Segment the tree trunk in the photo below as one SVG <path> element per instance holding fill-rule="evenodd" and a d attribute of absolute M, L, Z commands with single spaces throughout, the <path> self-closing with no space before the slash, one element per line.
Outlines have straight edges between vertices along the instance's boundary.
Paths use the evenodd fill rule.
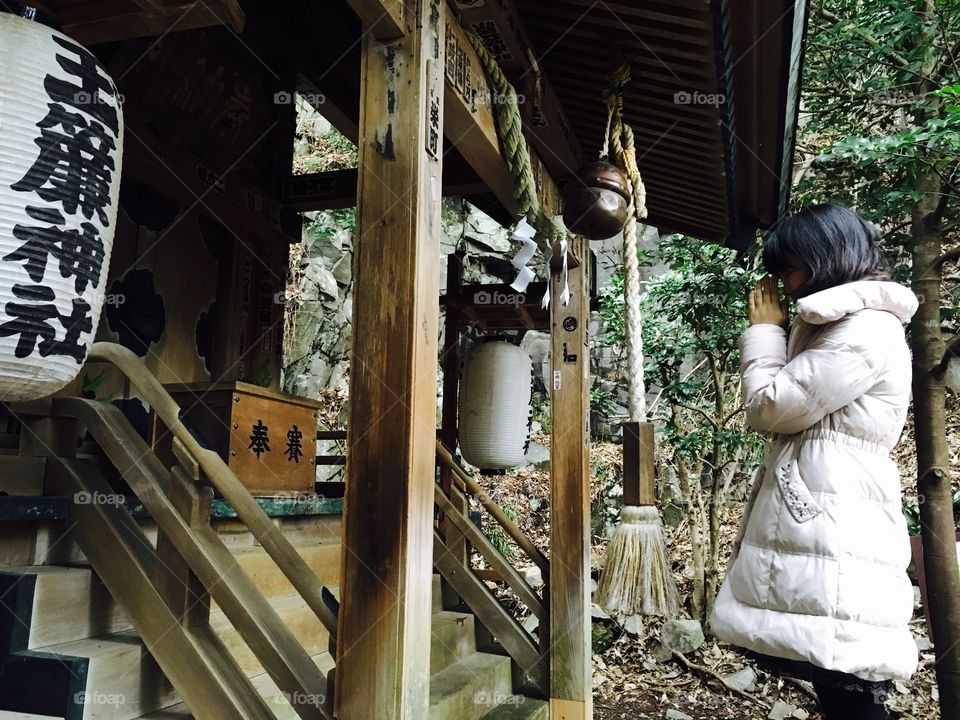
<path fill-rule="evenodd" d="M 723 499 L 721 493 L 723 482 L 723 464 L 721 460 L 722 454 L 718 445 L 714 447 L 716 462 L 711 470 L 712 484 L 708 518 L 709 525 L 710 541 L 709 555 L 706 562 L 705 613 L 705 620 L 709 620 L 713 610 L 718 592 L 719 578 L 720 520 L 720 510 Z"/>
<path fill-rule="evenodd" d="M 940 695 L 941 719 L 960 718 L 960 575 L 958 571 L 945 417 L 945 388 L 943 380 L 935 371 L 944 353 L 945 345 L 940 327 L 941 271 L 935 262 L 941 252 L 942 180 L 935 172 L 929 171 L 917 177 L 914 187 L 925 195 L 913 206 L 912 231 L 913 288 L 920 299 L 920 306 L 911 323 L 911 341 L 913 353 L 913 394 L 918 474 L 917 487 L 921 497 L 920 514 L 927 592 L 936 656 L 936 674 Z"/>
<path fill-rule="evenodd" d="M 699 511 L 699 492 L 695 493 L 690 481 L 691 474 L 690 470 L 684 462 L 678 460 L 677 465 L 678 480 L 686 502 L 688 520 L 690 525 L 690 533 L 692 549 L 693 573 L 693 587 L 690 600 L 690 606 L 691 617 L 698 619 L 703 619 L 705 606 L 704 563 L 702 523 L 701 515 Z"/>

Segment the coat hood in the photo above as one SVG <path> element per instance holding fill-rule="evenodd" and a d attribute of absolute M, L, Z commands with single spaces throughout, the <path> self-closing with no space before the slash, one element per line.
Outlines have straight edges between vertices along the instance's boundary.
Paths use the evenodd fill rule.
<path fill-rule="evenodd" d="M 881 310 L 892 313 L 903 322 L 907 322 L 918 309 L 918 299 L 911 289 L 894 282 L 888 281 L 861 280 L 829 288 L 800 299 L 797 304 L 798 315 L 805 321 L 812 324 L 824 324 L 835 321 L 851 313 L 866 309 Z"/>

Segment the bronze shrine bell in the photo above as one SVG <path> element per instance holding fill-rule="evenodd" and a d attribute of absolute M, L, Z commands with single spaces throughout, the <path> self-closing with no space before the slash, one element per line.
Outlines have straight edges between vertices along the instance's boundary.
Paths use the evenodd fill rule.
<path fill-rule="evenodd" d="M 621 231 L 626 222 L 630 196 L 626 179 L 617 167 L 604 161 L 596 161 L 584 165 L 566 183 L 563 190 L 564 206 L 563 219 L 567 228 L 592 240 L 599 240 L 611 237 Z"/>

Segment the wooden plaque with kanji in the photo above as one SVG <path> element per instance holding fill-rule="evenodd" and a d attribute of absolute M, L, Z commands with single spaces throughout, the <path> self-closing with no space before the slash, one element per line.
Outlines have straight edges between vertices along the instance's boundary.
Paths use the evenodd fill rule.
<path fill-rule="evenodd" d="M 264 389 L 253 385 L 238 382 L 234 383 L 175 385 L 166 386 L 183 410 L 183 421 L 202 442 L 218 453 L 253 495 L 314 493 L 315 476 L 317 413 L 321 405 L 317 402 Z M 159 419 L 153 418 L 153 445 L 159 454 L 171 453 L 169 436 Z"/>

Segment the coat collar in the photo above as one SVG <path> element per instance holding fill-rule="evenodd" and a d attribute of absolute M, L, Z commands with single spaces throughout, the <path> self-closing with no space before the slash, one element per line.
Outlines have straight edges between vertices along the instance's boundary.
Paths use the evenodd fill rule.
<path fill-rule="evenodd" d="M 891 281 L 861 280 L 829 288 L 800 299 L 797 304 L 797 314 L 806 322 L 820 325 L 835 321 L 851 313 L 866 309 L 882 310 L 892 313 L 903 322 L 907 322 L 918 309 L 918 300 L 915 294 L 908 288 Z"/>

